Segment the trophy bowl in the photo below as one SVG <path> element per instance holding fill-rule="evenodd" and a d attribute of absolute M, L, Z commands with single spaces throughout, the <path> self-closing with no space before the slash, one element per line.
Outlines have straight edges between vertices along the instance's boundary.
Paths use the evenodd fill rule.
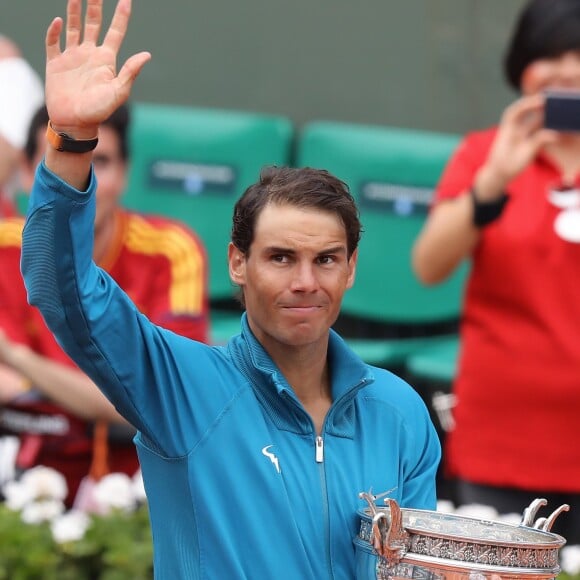
<path fill-rule="evenodd" d="M 400 508 L 395 500 L 388 498 L 382 507 L 375 506 L 375 496 L 361 492 L 360 497 L 367 500 L 369 507 L 359 511 L 360 529 L 355 541 L 357 580 L 382 580 L 419 578 L 426 580 L 439 580 L 521 578 L 555 578 L 559 572 L 559 550 L 565 543 L 565 538 L 549 531 L 560 512 L 570 509 L 567 505 L 561 506 L 548 517 L 534 521 L 537 510 L 548 502 L 538 498 L 525 510 L 519 525 L 427 510 Z"/>

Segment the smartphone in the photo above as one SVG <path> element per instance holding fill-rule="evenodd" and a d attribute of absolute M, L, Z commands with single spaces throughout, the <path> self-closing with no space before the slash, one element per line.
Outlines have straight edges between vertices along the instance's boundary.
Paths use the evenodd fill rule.
<path fill-rule="evenodd" d="M 580 132 L 580 92 L 563 90 L 561 91 L 546 91 L 546 100 L 544 114 L 544 127 L 563 132 Z"/>

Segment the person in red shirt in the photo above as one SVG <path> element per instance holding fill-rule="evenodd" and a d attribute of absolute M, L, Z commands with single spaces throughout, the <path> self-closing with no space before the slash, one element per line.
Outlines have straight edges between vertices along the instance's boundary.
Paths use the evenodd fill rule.
<path fill-rule="evenodd" d="M 137 455 L 132 442 L 133 431 L 96 387 L 62 351 L 37 310 L 29 306 L 20 272 L 21 236 L 24 220 L 20 218 L 0 220 L 0 411 L 0 432 L 18 435 L 21 443 L 17 458 L 17 467 L 22 470 L 35 465 L 47 465 L 60 471 L 66 476 L 69 489 L 68 505 L 72 503 L 80 483 L 92 467 L 95 475 L 95 453 L 103 464 L 97 470 L 97 475 L 117 471 L 132 474 L 138 469 Z M 208 340 L 207 262 L 203 243 L 183 224 L 158 216 L 142 215 L 122 209 L 119 202 L 126 183 L 129 156 L 127 138 L 129 108 L 122 107 L 102 126 L 93 159 L 98 184 L 94 260 L 113 277 L 147 317 L 157 324 L 189 338 L 204 342 Z M 44 153 L 47 112 L 44 106 L 33 118 L 25 150 L 29 164 L 28 179 L 32 182 L 34 170 Z M 103 458 L 103 445 L 107 452 Z"/>
<path fill-rule="evenodd" d="M 428 285 L 442 281 L 466 258 L 472 265 L 464 297 L 459 365 L 454 387 L 457 402 L 454 412 L 455 427 L 448 436 L 444 457 L 448 473 L 457 478 L 457 502 L 493 505 L 500 513 L 521 512 L 535 498 L 546 498 L 553 509 L 564 503 L 571 505 L 570 512 L 559 517 L 553 529 L 566 537 L 569 543 L 580 543 L 580 450 L 577 425 L 580 412 L 580 226 L 580 134 L 554 131 L 544 128 L 545 89 L 580 89 L 580 3 L 576 0 L 531 0 L 520 14 L 506 58 L 507 78 L 522 95 L 506 108 L 497 127 L 467 135 L 450 161 L 438 185 L 433 208 L 413 250 L 413 264 L 418 277 Z"/>
<path fill-rule="evenodd" d="M 18 172 L 22 149 L 26 139 L 27 130 L 33 115 L 44 100 L 42 83 L 39 76 L 22 56 L 20 49 L 12 40 L 0 34 L 0 217 L 11 217 L 17 214 L 14 202 L 14 195 L 18 185 Z"/>

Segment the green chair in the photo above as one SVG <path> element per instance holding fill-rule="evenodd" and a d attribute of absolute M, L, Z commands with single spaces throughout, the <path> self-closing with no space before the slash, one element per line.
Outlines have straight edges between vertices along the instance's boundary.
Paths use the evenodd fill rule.
<path fill-rule="evenodd" d="M 438 384 L 446 385 L 450 385 L 453 381 L 455 377 L 459 350 L 459 340 L 457 336 L 453 336 L 446 340 L 436 344 L 427 345 L 411 355 L 408 359 L 406 364 L 407 370 L 412 376 L 421 379 L 425 379 Z"/>
<path fill-rule="evenodd" d="M 453 427 L 452 409 L 455 404 L 455 396 L 452 389 L 452 385 L 456 375 L 457 363 L 459 355 L 460 344 L 458 336 L 452 336 L 447 340 L 443 340 L 439 343 L 427 345 L 410 355 L 406 362 L 406 374 L 409 382 L 413 384 L 426 402 L 442 442 L 447 432 Z"/>
<path fill-rule="evenodd" d="M 145 103 L 134 103 L 132 111 L 131 134 L 131 165 L 128 189 L 123 201 L 127 207 L 143 212 L 156 213 L 179 219 L 193 229 L 205 243 L 209 261 L 209 288 L 212 342 L 222 343 L 239 330 L 240 309 L 235 303 L 236 290 L 229 278 L 227 264 L 227 247 L 230 237 L 231 220 L 234 203 L 248 185 L 256 181 L 263 165 L 289 165 L 293 134 L 292 122 L 284 117 L 242 112 Z"/>
<path fill-rule="evenodd" d="M 455 340 L 456 322 L 459 316 L 463 283 L 466 269 L 462 267 L 447 283 L 427 288 L 418 281 L 411 268 L 411 248 L 424 222 L 434 189 L 446 162 L 459 141 L 458 136 L 385 127 L 326 122 L 313 122 L 305 126 L 299 139 L 298 165 L 325 168 L 346 182 L 358 203 L 364 231 L 361 241 L 355 285 L 344 296 L 340 318 L 369 323 L 350 325 L 354 331 L 345 335 L 353 349 L 368 363 L 391 368 L 403 368 L 410 356 L 427 346 Z M 367 332 L 371 325 L 374 332 Z"/>
<path fill-rule="evenodd" d="M 406 362 L 406 377 L 419 393 L 425 402 L 428 408 L 443 448 L 445 449 L 445 443 L 448 432 L 454 428 L 453 411 L 456 401 L 452 386 L 456 373 L 457 361 L 459 354 L 459 341 L 457 335 L 438 343 L 425 346 L 409 356 Z M 436 481 L 438 497 L 456 501 L 455 482 L 446 475 L 443 461 L 438 470 Z"/>
<path fill-rule="evenodd" d="M 15 204 L 18 214 L 25 216 L 27 211 L 29 199 L 29 193 L 22 191 L 17 191 L 14 198 Z"/>

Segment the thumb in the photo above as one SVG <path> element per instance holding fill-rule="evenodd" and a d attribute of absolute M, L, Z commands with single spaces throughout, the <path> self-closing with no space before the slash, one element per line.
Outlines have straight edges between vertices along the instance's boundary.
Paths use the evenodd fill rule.
<path fill-rule="evenodd" d="M 148 52 L 141 52 L 130 57 L 124 64 L 117 76 L 117 80 L 119 93 L 123 96 L 123 101 L 127 99 L 129 95 L 134 82 L 137 77 L 140 73 L 143 67 L 151 58 L 151 54 Z"/>

